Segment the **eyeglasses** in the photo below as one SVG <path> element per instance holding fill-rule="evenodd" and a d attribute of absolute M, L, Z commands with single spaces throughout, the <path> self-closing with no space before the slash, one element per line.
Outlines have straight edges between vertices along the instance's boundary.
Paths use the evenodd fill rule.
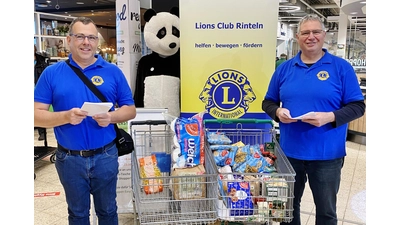
<path fill-rule="evenodd" d="M 82 34 L 70 34 L 70 36 L 74 36 L 77 40 L 82 42 L 83 41 L 84 41 L 87 37 L 90 42 L 94 42 L 99 39 L 98 38 L 98 37 L 94 35 L 90 35 L 86 36 Z"/>
<path fill-rule="evenodd" d="M 320 29 L 316 30 L 311 30 L 301 31 L 299 32 L 300 36 L 307 37 L 308 37 L 312 32 L 314 36 L 319 36 L 325 31 L 323 30 Z"/>

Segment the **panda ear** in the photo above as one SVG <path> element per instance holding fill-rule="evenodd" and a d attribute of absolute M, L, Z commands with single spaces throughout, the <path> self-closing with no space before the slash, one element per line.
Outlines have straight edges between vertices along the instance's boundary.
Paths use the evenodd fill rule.
<path fill-rule="evenodd" d="M 149 10 L 145 10 L 147 11 L 145 12 L 143 17 L 146 22 L 149 22 L 152 17 L 156 15 L 156 11 L 153 9 L 147 9 Z"/>
<path fill-rule="evenodd" d="M 170 13 L 177 16 L 178 18 L 179 16 L 179 8 L 177 7 L 173 7 L 170 9 Z"/>

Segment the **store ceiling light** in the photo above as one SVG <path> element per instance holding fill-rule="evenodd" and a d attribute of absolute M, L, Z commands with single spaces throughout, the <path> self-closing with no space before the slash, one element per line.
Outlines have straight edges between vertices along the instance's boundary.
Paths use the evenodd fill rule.
<path fill-rule="evenodd" d="M 42 8 L 47 7 L 48 7 L 48 4 L 46 3 L 40 3 L 36 5 L 39 7 L 44 7 Z"/>
<path fill-rule="evenodd" d="M 293 22 L 298 22 L 300 21 L 302 17 L 278 17 L 278 21 Z"/>
<path fill-rule="evenodd" d="M 288 12 L 286 13 L 294 12 L 300 10 L 300 6 L 290 5 L 280 5 L 279 8 L 279 12 Z"/>
<path fill-rule="evenodd" d="M 76 4 L 79 5 L 83 5 L 85 3 L 83 2 L 77 1 Z"/>

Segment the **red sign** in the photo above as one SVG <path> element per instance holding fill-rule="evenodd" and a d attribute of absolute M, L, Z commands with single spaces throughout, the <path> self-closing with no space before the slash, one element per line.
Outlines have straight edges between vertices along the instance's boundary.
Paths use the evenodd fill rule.
<path fill-rule="evenodd" d="M 60 195 L 60 192 L 46 192 L 44 193 L 36 193 L 35 192 L 34 197 L 41 197 L 52 196 L 56 196 Z"/>

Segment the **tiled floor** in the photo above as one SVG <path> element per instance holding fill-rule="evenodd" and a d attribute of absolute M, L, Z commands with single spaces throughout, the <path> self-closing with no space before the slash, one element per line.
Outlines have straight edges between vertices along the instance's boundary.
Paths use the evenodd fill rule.
<path fill-rule="evenodd" d="M 351 142 L 347 142 L 347 155 L 342 173 L 342 180 L 338 198 L 337 211 L 339 220 L 338 225 L 345 225 L 366 224 L 366 146 Z M 62 187 L 58 179 L 54 164 L 50 160 L 50 156 L 41 160 L 37 160 L 34 164 L 34 171 L 36 178 L 34 181 L 34 225 L 68 225 L 67 214 L 67 207 Z M 315 211 L 311 193 L 309 189 L 307 188 L 302 201 L 301 215 L 302 225 L 315 225 Z M 132 214 L 119 214 L 119 225 L 134 224 L 134 218 Z M 49 146 L 57 146 L 52 129 L 47 129 L 48 143 Z M 38 135 L 35 129 L 34 134 L 35 146 L 43 146 L 43 141 L 38 141 Z M 94 224 L 96 225 L 96 219 L 91 218 Z"/>

